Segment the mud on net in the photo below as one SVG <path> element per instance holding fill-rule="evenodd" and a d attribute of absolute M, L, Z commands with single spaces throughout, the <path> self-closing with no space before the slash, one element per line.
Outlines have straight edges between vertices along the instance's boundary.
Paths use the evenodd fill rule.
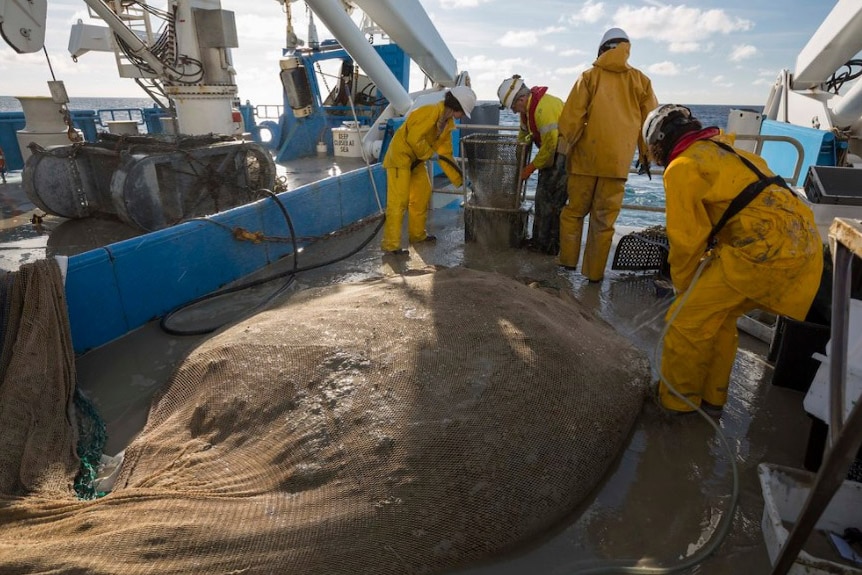
<path fill-rule="evenodd" d="M 19 470 L 38 471 L 39 481 L 27 486 L 4 483 L 0 502 L 0 572 L 153 573 L 437 573 L 497 554 L 546 531 L 575 509 L 612 465 L 639 411 L 649 379 L 648 361 L 601 320 L 573 303 L 495 274 L 457 268 L 429 274 L 307 290 L 284 304 L 213 336 L 190 355 L 153 403 L 145 429 L 130 445 L 114 491 L 89 502 L 76 497 L 71 485 L 79 467 L 71 445 L 19 463 Z M 44 382 L 37 394 L 50 399 L 51 417 L 41 422 L 63 436 L 68 427 L 69 388 Z M 33 434 L 34 441 L 57 441 L 30 428 L 14 427 L 26 418 L 4 416 L 2 434 Z"/>

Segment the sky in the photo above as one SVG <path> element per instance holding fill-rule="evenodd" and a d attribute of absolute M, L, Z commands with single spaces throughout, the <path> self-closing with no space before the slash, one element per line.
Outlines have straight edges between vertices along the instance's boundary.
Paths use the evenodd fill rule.
<path fill-rule="evenodd" d="M 467 70 L 479 100 L 495 100 L 499 84 L 516 72 L 531 86 L 548 86 L 549 92 L 565 99 L 579 74 L 593 64 L 602 33 L 610 27 L 622 27 L 631 38 L 630 64 L 649 75 L 660 103 L 744 105 L 763 105 L 780 70 L 794 68 L 796 56 L 838 0 L 783 0 L 777 3 L 748 0 L 688 0 L 684 2 L 645 0 L 420 0 L 458 63 L 459 70 Z M 287 20 L 284 7 L 278 0 L 222 0 L 222 8 L 235 12 L 240 47 L 233 50 L 240 98 L 256 104 L 282 104 L 278 73 Z M 70 26 L 79 19 L 92 24 L 83 0 L 48 0 L 46 47 L 56 79 L 64 81 L 70 97 L 146 97 L 132 79 L 119 79 L 113 54 L 90 52 L 73 62 L 67 50 Z M 44 53 L 21 55 L 0 41 L 0 96 L 50 95 L 46 82 L 52 78 Z M 290 12 L 297 36 L 307 38 L 308 15 L 304 2 L 292 2 Z M 412 65 L 410 90 L 423 89 L 422 72 Z M 315 21 L 321 41 L 329 34 L 319 21 Z M 163 9 L 166 0 L 151 0 L 150 4 Z"/>

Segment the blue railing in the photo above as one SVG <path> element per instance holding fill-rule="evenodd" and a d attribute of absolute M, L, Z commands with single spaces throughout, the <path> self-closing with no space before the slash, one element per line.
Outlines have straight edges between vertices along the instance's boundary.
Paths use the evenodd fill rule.
<path fill-rule="evenodd" d="M 89 142 L 94 142 L 98 140 L 98 132 L 107 130 L 107 121 L 137 121 L 139 125 L 144 125 L 148 134 L 158 134 L 163 132 L 160 119 L 168 114 L 160 108 L 111 108 L 95 110 L 70 110 L 74 128 L 81 130 L 85 140 Z M 17 131 L 24 129 L 26 124 L 24 113 L 20 111 L 13 112 L 0 112 L 0 148 L 4 153 L 8 170 L 22 170 L 24 163 L 17 139 Z"/>
<path fill-rule="evenodd" d="M 17 138 L 17 131 L 25 128 L 26 124 L 24 112 L 0 112 L 0 147 L 4 152 L 8 170 L 21 170 L 24 164 L 23 157 L 20 150 Z M 92 110 L 70 110 L 74 127 L 80 129 L 86 141 L 96 141 L 98 132 L 96 112 Z"/>

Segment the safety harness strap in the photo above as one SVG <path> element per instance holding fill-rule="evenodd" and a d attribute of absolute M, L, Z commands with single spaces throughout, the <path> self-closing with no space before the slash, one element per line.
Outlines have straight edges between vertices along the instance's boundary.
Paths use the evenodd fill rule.
<path fill-rule="evenodd" d="M 730 146 L 724 143 L 713 140 L 709 140 L 723 149 L 735 155 L 752 171 L 757 175 L 758 179 L 744 188 L 732 201 L 717 223 L 713 227 L 707 241 L 707 251 L 715 246 L 717 236 L 728 220 L 737 214 L 760 194 L 764 189 L 773 184 L 783 187 L 789 191 L 791 191 L 784 178 L 779 175 L 768 177 L 764 174 L 752 163 L 747 159 L 739 154 Z"/>
<path fill-rule="evenodd" d="M 541 143 L 542 135 L 537 126 L 535 115 L 539 102 L 547 90 L 547 87 L 541 87 L 537 86 L 530 89 L 531 95 L 529 107 L 525 112 L 528 128 L 534 142 L 537 147 L 541 147 Z"/>

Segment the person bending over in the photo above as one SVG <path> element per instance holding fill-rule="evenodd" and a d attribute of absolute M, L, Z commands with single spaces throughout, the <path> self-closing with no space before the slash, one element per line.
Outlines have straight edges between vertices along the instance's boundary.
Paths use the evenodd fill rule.
<path fill-rule="evenodd" d="M 528 87 L 518 74 L 503 81 L 498 89 L 498 97 L 502 106 L 509 108 L 520 116 L 520 128 L 518 139 L 535 145 L 538 149 L 536 155 L 520 174 L 521 180 L 526 180 L 537 168 L 539 175 L 535 193 L 534 218 L 530 243 L 531 248 L 550 255 L 557 255 L 559 251 L 560 214 L 567 201 L 566 155 L 557 151 L 558 139 L 558 123 L 563 104 L 562 100 L 548 93 L 546 87 Z"/>
<path fill-rule="evenodd" d="M 737 319 L 748 311 L 759 309 L 803 321 L 820 284 L 823 263 L 822 244 L 811 210 L 780 176 L 775 175 L 760 156 L 733 147 L 733 139 L 714 127 L 704 128 L 685 106 L 666 104 L 651 111 L 643 126 L 643 136 L 653 160 L 663 165 L 670 272 L 677 297 L 667 313 L 668 328 L 663 344 L 659 398 L 663 407 L 674 412 L 693 411 L 693 406 L 716 410 L 724 406 L 738 342 Z M 691 402 L 691 406 L 670 391 L 667 384 Z"/>
<path fill-rule="evenodd" d="M 436 154 L 441 159 L 440 166 L 455 186 L 460 188 L 464 179 L 454 160 L 451 133 L 454 128 L 454 120 L 470 116 L 476 102 L 476 94 L 467 86 L 457 86 L 446 92 L 443 101 L 419 107 L 409 112 L 404 123 L 397 129 L 383 161 L 387 176 L 387 202 L 381 249 L 386 253 L 394 255 L 405 255 L 409 252 L 401 247 L 401 235 L 404 213 L 408 213 L 408 238 L 411 243 L 435 241 L 436 237 L 427 233 L 426 224 L 432 189 L 430 178 L 424 163 Z"/>

